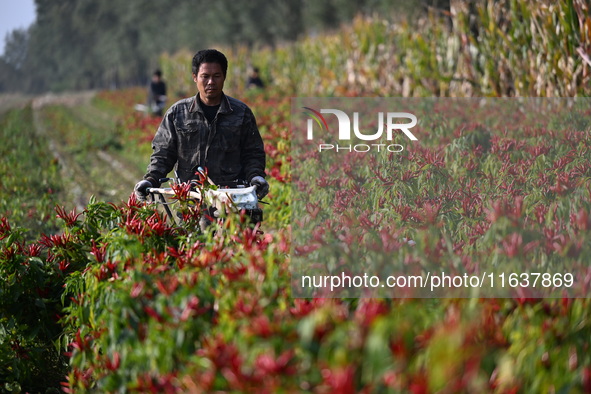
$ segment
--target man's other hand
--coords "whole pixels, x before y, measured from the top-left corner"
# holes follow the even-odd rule
[[[139,201],[145,201],[147,196],[147,190],[148,188],[152,188],[153,186],[151,182],[147,180],[142,180],[135,185],[134,190],[136,196]]]
[[[251,183],[250,181],[251,186],[257,186],[256,192],[259,199],[263,198],[268,194],[269,190],[269,185],[265,179],[261,176],[256,176],[252,178]]]

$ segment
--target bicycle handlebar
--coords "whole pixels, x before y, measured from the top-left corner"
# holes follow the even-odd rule
[[[252,192],[257,190],[257,185],[251,185],[253,186],[238,188],[230,188],[208,189],[205,193],[210,192],[217,194],[221,193],[242,194],[248,194]],[[174,195],[175,193],[172,188],[163,188],[147,188],[146,191],[148,193],[154,193],[161,194]],[[190,196],[194,198],[200,198],[200,191],[190,191]]]
[[[204,199],[206,203],[219,209],[220,209],[224,206],[230,205],[238,209],[253,209],[257,207],[258,201],[256,193],[257,186],[255,185],[249,187],[241,188],[206,189],[204,193]],[[177,195],[172,188],[147,188],[146,192],[150,194],[156,194],[172,196]],[[202,200],[201,192],[197,190],[189,192],[188,196],[193,199]]]
[[[174,196],[176,194],[172,188],[147,188],[146,191],[149,194],[158,194]],[[196,191],[190,191],[189,193],[189,197],[197,199],[201,199],[201,195],[200,192]]]

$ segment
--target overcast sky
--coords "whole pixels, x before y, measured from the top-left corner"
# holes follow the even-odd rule
[[[4,54],[5,38],[7,33],[15,29],[22,28],[27,28],[32,24],[35,19],[35,9],[34,0],[0,0],[0,54]]]

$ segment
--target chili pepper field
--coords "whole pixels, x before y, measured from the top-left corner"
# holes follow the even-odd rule
[[[0,119],[0,291],[0,390],[11,392],[252,392],[276,393],[591,392],[591,305],[588,298],[591,275],[591,111],[577,101],[572,110],[545,113],[526,127],[502,127],[498,116],[488,123],[467,119],[417,129],[420,143],[399,154],[359,155],[344,163],[321,161],[313,149],[305,159],[293,149],[293,97],[475,97],[524,96],[588,96],[590,67],[574,55],[578,47],[589,49],[590,18],[579,12],[580,1],[532,10],[525,1],[520,15],[484,7],[479,18],[501,21],[529,20],[533,23],[485,24],[471,50],[461,45],[467,26],[447,33],[437,22],[414,30],[375,19],[358,19],[337,34],[301,40],[289,47],[270,49],[227,49],[230,65],[225,92],[246,102],[253,110],[265,143],[270,190],[261,229],[251,229],[239,215],[229,217],[214,231],[198,232],[199,212],[181,197],[177,205],[185,220],[172,226],[160,210],[136,201],[131,191],[147,165],[151,140],[160,120],[132,110],[145,99],[145,88],[47,96],[1,110]],[[472,272],[495,265],[518,272],[544,267],[574,274],[572,292],[542,298],[528,293],[522,279],[513,277],[516,291],[505,297],[474,296],[426,298],[337,296],[333,293],[300,298],[294,293],[293,263],[339,262],[319,257],[324,245],[347,249],[374,235],[400,264],[426,267],[426,262],[441,261]],[[172,91],[192,91],[186,70],[191,56],[184,52],[161,57],[163,71]],[[254,58],[269,86],[265,90],[245,91],[237,77]],[[515,48],[521,45],[556,54],[541,66]],[[538,29],[545,43],[526,35],[528,29]],[[499,67],[492,67],[491,50],[500,53]],[[558,26],[566,32],[560,40],[550,33]],[[547,49],[565,39],[564,51]],[[323,203],[330,207],[330,214],[318,209]]]

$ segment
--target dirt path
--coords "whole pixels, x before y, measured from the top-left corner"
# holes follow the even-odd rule
[[[53,135],[46,126],[42,113],[42,109],[46,106],[51,105],[78,105],[81,103],[90,101],[93,95],[89,91],[82,94],[59,95],[49,94],[33,99],[31,104],[33,111],[33,120],[36,133],[46,139],[49,149],[59,164],[60,171],[65,191],[65,199],[74,204],[78,211],[82,211],[88,202],[79,183],[74,180],[83,178],[84,173],[78,164],[62,149],[62,145]]]
[[[13,93],[8,94],[4,93],[5,94],[0,94],[0,115],[8,110],[15,108],[23,108],[28,105],[32,98],[29,96],[21,94],[11,94]]]
[[[83,92],[79,92],[56,94],[50,93],[34,98],[32,102],[33,109],[36,110],[49,105],[62,105],[72,107],[89,103],[95,95],[97,93],[94,91],[85,91]]]
[[[33,120],[36,133],[46,139],[48,147],[59,164],[64,186],[64,205],[72,204],[80,211],[84,209],[93,194],[100,200],[115,202],[127,199],[135,183],[142,176],[127,165],[124,158],[117,153],[99,149],[84,150],[82,154],[72,154],[76,147],[64,140],[63,130],[56,130],[48,119],[51,115],[50,106],[62,106],[73,109],[70,121],[75,124],[68,127],[88,127],[83,116],[77,119],[76,114],[79,108],[83,108],[87,111],[91,111],[93,117],[106,119],[109,115],[92,108],[90,104],[96,92],[90,92],[70,93],[57,95],[51,94],[38,97],[32,100]],[[80,145],[83,145],[89,141],[80,140]],[[109,126],[104,126],[107,131]]]

